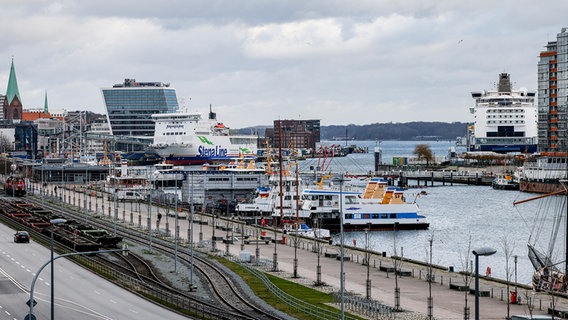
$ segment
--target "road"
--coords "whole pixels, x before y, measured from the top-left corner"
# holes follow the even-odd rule
[[[60,320],[85,319],[185,319],[188,318],[163,308],[115,285],[63,258],[55,261],[55,318]],[[0,320],[21,320],[28,314],[29,308],[26,303],[29,299],[29,291],[33,277],[39,268],[50,259],[50,250],[36,243],[32,240],[30,244],[13,242],[13,236],[14,230],[0,224]],[[37,319],[50,319],[50,270],[49,266],[42,271],[35,285],[34,300],[38,303],[34,308],[34,313]]]

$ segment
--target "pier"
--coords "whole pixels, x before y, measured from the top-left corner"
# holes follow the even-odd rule
[[[426,186],[434,186],[435,182],[442,186],[458,184],[475,185],[485,185],[490,186],[495,177],[490,173],[474,171],[473,172],[465,171],[453,172],[455,171],[424,171],[418,170],[416,171],[400,171],[397,177],[399,186],[415,187]]]

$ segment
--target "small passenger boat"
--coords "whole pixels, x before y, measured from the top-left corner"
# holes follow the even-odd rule
[[[305,189],[302,193],[302,202],[301,216],[310,218],[312,225],[318,225],[333,232],[339,232],[341,219],[343,223],[343,230],[347,231],[366,230],[411,230],[428,229],[429,225],[428,219],[424,216],[419,214],[419,209],[416,202],[406,202],[404,195],[404,190],[400,188],[387,186],[387,181],[379,178],[371,178],[368,183],[363,193],[349,190],[345,191],[336,189]]]

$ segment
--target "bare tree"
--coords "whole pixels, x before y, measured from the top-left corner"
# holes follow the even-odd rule
[[[468,304],[469,287],[473,278],[473,268],[471,260],[471,245],[472,239],[471,235],[469,235],[466,252],[464,255],[462,251],[460,254],[460,261],[462,265],[463,270],[462,275],[465,287],[468,289],[464,291],[464,320],[468,320],[470,316],[470,308]]]
[[[394,266],[395,286],[394,296],[395,304],[395,310],[400,312],[400,289],[398,285],[398,276],[399,268],[402,272],[402,251],[400,256],[397,255],[397,246],[396,239],[398,223],[397,221],[394,225],[393,232],[394,254],[393,254],[392,258]]]
[[[511,266],[510,262],[513,255],[514,247],[516,246],[510,244],[507,237],[503,236],[501,239],[501,244],[503,251],[505,255],[505,271],[507,287],[507,315],[506,319],[510,319],[510,302],[511,304],[510,295],[510,282],[512,277],[513,271],[513,266]]]
[[[0,152],[3,153],[7,153],[7,152],[12,150],[12,145],[9,138],[4,135],[5,134],[0,133]]]
[[[425,160],[427,165],[429,165],[431,161],[435,160],[434,159],[432,151],[430,147],[426,144],[419,144],[415,146],[415,148],[413,154],[417,156],[418,160]]]

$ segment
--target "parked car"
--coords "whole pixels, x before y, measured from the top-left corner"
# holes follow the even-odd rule
[[[17,243],[29,243],[30,241],[30,237],[28,232],[26,231],[17,231],[14,235],[14,242]]]

